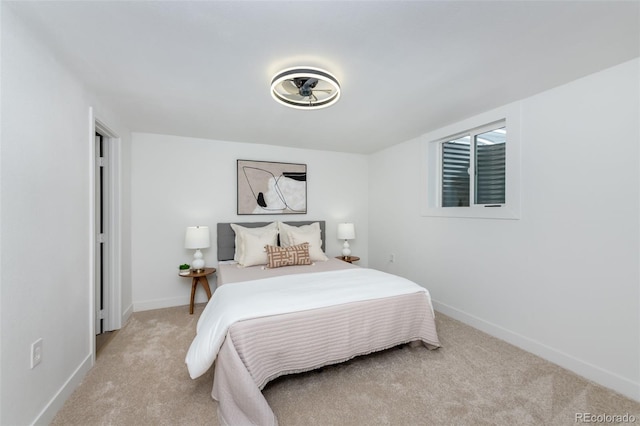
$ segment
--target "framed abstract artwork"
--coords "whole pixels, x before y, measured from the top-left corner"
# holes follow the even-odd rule
[[[307,169],[306,164],[300,164],[244,160],[237,160],[237,215],[279,214],[307,214]]]

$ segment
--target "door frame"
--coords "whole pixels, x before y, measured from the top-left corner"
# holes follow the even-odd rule
[[[113,129],[94,114],[94,110],[91,106],[89,110],[90,128],[90,192],[90,272],[89,287],[90,343],[90,352],[95,363],[96,297],[96,253],[97,241],[96,218],[96,199],[97,195],[96,184],[96,165],[95,133],[102,135],[105,148],[108,152],[106,159],[109,171],[106,178],[107,182],[108,193],[104,195],[108,198],[105,204],[108,210],[106,214],[107,226],[105,238],[110,243],[106,245],[108,263],[105,267],[105,290],[104,295],[107,312],[107,320],[103,325],[103,331],[110,331],[120,329],[122,325],[121,304],[121,285],[122,269],[121,260],[122,246],[121,229],[122,219],[121,198],[122,190],[121,167],[121,139]]]

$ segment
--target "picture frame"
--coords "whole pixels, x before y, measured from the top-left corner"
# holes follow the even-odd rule
[[[307,164],[279,162],[246,160],[237,160],[237,215],[293,214],[307,214]]]

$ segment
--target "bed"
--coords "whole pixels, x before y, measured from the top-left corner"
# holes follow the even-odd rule
[[[237,245],[239,232],[233,232],[237,227],[256,228],[250,232],[263,232],[267,239],[273,237],[273,231],[257,231],[273,225],[267,222],[237,223],[218,223],[218,287],[199,319],[195,337],[186,356],[187,367],[192,378],[201,377],[213,364],[214,376],[212,396],[218,403],[218,416],[222,425],[277,425],[277,419],[261,392],[267,383],[282,375],[304,372],[410,342],[420,342],[431,350],[439,346],[429,291],[408,280],[373,269],[363,268],[332,258],[317,259],[324,254],[325,223],[321,221],[282,222],[277,225],[296,231],[284,232],[280,227],[274,244],[282,245],[284,236],[288,234],[290,247],[299,247],[294,244],[297,230],[313,226],[321,228],[321,240],[312,244],[316,258],[311,264],[267,268],[262,264],[239,267],[237,256],[249,245],[243,243]],[[304,248],[311,250],[306,242]]]

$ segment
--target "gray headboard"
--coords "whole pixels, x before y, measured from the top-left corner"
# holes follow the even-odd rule
[[[217,255],[219,261],[229,260],[233,260],[235,252],[235,233],[231,227],[231,223],[217,223]],[[325,226],[325,221],[283,221],[283,223],[294,226],[298,226],[307,225],[312,223],[319,222],[321,232],[322,246],[322,250],[325,251],[325,241],[326,237]],[[265,226],[272,222],[232,222],[238,225],[251,228]]]

